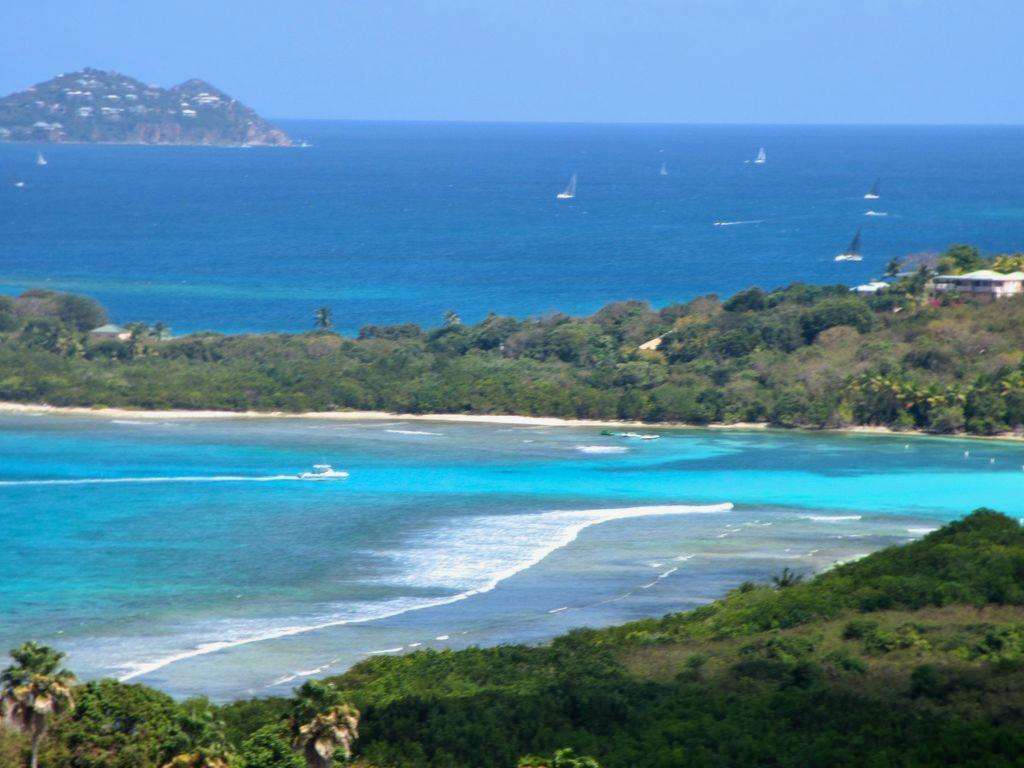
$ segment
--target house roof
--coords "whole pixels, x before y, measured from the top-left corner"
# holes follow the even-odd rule
[[[936,279],[947,280],[999,281],[1024,281],[1024,272],[1018,271],[1010,273],[1002,273],[991,270],[978,270],[973,272],[957,275],[941,275]]]
[[[866,292],[875,292],[884,289],[889,288],[889,284],[883,281],[873,281],[868,283],[859,285],[851,289],[851,291]]]

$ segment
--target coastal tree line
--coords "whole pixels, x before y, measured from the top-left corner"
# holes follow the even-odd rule
[[[315,311],[316,328],[309,333],[229,335],[200,333],[168,340],[160,327],[130,324],[126,340],[93,338],[88,331],[106,319],[103,309],[85,297],[41,291],[0,299],[0,400],[68,405],[292,411],[345,409],[456,413],[487,413],[702,424],[756,422],[783,427],[834,428],[865,424],[943,433],[997,434],[1024,426],[1024,297],[984,304],[951,293],[932,295],[927,290],[932,268],[923,264],[893,279],[890,289],[873,296],[854,295],[844,286],[795,285],[770,291],[752,287],[723,301],[712,295],[654,310],[640,301],[616,302],[585,318],[555,313],[527,320],[491,315],[477,323],[463,323],[453,311],[433,330],[414,325],[364,326],[354,339],[332,332],[335,314],[328,306]],[[983,265],[1008,269],[1020,264],[1020,254],[985,258],[968,246],[954,246],[936,260],[942,271],[964,271]]]

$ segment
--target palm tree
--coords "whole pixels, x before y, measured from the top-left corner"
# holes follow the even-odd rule
[[[772,582],[780,589],[788,588],[802,582],[804,576],[793,571],[789,567],[784,567],[783,571],[778,575],[772,576]]]
[[[901,263],[898,258],[892,258],[887,265],[885,275],[889,277],[894,277],[900,272]]]
[[[219,719],[208,700],[202,696],[185,701],[182,705],[184,713],[181,719],[181,729],[187,737],[188,749],[164,764],[161,768],[229,768],[230,757],[223,720]]]
[[[328,306],[323,306],[314,311],[315,323],[316,327],[320,330],[328,330],[332,324],[332,311]]]
[[[29,642],[9,652],[15,663],[0,673],[0,716],[4,725],[29,735],[31,740],[30,768],[37,768],[39,747],[50,721],[51,717],[74,708],[72,689],[74,677],[70,671],[60,668],[64,654],[46,646]]]
[[[146,342],[150,335],[150,328],[143,323],[137,322],[126,325],[126,328],[130,334],[127,344],[127,351],[129,359],[135,359],[145,354],[146,348]]]
[[[346,761],[351,757],[352,745],[358,736],[359,711],[343,702],[340,693],[333,684],[307,680],[296,692],[296,703],[293,719],[294,747],[302,752],[309,768],[330,768],[335,754],[339,750]]]

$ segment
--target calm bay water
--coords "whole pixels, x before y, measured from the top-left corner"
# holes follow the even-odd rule
[[[0,144],[0,291],[44,286],[91,293],[110,307],[117,320],[167,321],[175,330],[298,330],[310,327],[315,307],[330,304],[345,331],[367,324],[411,321],[435,325],[449,307],[474,320],[491,311],[522,316],[552,311],[587,313],[614,299],[642,298],[659,305],[710,292],[727,294],[755,283],[767,288],[798,281],[853,284],[880,275],[889,258],[968,241],[991,251],[1024,248],[1024,127],[793,127],[390,124],[298,122],[284,127],[314,146],[295,150],[89,146],[44,147],[50,165],[36,168],[34,146]],[[864,262],[836,264],[833,260],[863,226]],[[578,198],[566,204],[553,199],[574,172],[579,174]],[[868,202],[861,197],[877,177],[882,179],[882,199]],[[769,153],[764,167],[746,163],[763,144]],[[864,216],[871,208],[888,216]],[[715,227],[714,221],[745,222]],[[663,161],[670,176],[657,174]]]
[[[55,416],[0,418],[0,566],[0,648],[31,637],[63,647],[81,674],[131,676],[178,694],[201,692],[218,697],[285,692],[306,676],[336,672],[373,653],[485,643],[542,641],[578,625],[596,626],[693,607],[748,579],[763,580],[787,566],[809,571],[917,536],[982,504],[1024,515],[1024,446],[1009,443],[788,433],[663,430],[659,440],[639,441],[600,435],[598,430],[391,421],[350,423],[294,419],[145,421]],[[293,476],[324,460],[352,472],[347,480],[312,482]]]

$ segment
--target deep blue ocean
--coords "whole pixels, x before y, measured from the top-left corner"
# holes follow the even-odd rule
[[[919,536],[981,504],[1024,516],[1024,446],[1012,443],[825,435],[662,430],[660,440],[634,441],[601,435],[597,429],[285,419],[199,420],[3,415],[0,432],[0,649],[30,638],[57,645],[83,677],[111,675],[152,683],[177,695],[205,693],[217,698],[282,693],[306,677],[337,672],[372,654],[506,642],[539,642],[580,625],[597,626],[694,607],[747,579],[763,580],[787,565],[808,572]],[[309,329],[315,308],[327,303],[346,332],[369,323],[437,323],[448,308],[473,321],[489,311],[524,316],[554,311],[588,313],[614,299],[641,298],[658,304],[798,281],[853,284],[879,275],[890,258],[968,241],[990,251],[1024,249],[1024,128],[898,128],[302,123],[284,127],[313,146],[288,150],[93,146],[43,146],[49,165],[35,166],[36,146],[0,144],[0,291],[47,287],[90,293],[109,307],[115,321],[166,321],[177,332]],[[352,473],[346,481],[300,481],[296,475],[325,460]],[[864,261],[836,264],[833,258],[862,226]],[[580,178],[575,201],[555,202],[573,172]],[[862,199],[877,177],[881,199]],[[751,164],[759,146],[767,149],[766,165]]]
[[[427,124],[286,121],[282,127],[313,146],[288,150],[101,146],[43,146],[49,165],[35,166],[36,146],[0,143],[0,291],[50,287],[89,293],[110,307],[115,320],[166,321],[176,331],[302,330],[311,326],[313,309],[329,304],[343,331],[366,324],[412,321],[433,326],[449,308],[471,321],[491,311],[525,317],[555,310],[586,314],[612,300],[638,298],[660,305],[711,292],[725,295],[754,284],[767,288],[798,281],[854,284],[880,275],[890,258],[969,241],[988,251],[1024,249],[1024,127],[804,127],[617,125]],[[864,262],[836,264],[833,260],[862,226]],[[573,172],[580,178],[575,201],[555,202]],[[862,199],[875,179],[881,179],[881,199]],[[768,151],[765,166],[749,163],[761,145]],[[714,221],[751,222],[714,227]]]

